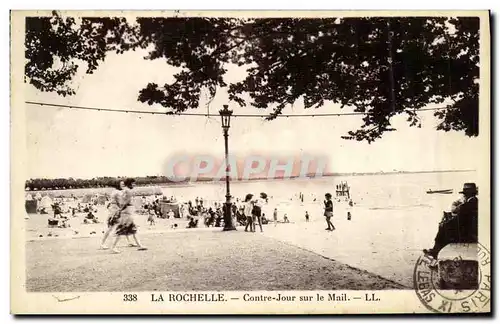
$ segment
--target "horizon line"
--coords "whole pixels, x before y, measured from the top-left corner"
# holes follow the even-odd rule
[[[329,172],[319,175],[312,173],[308,173],[304,175],[294,175],[286,177],[285,176],[273,177],[258,177],[246,179],[242,179],[239,177],[234,178],[230,177],[231,180],[279,180],[297,178],[316,178],[337,176],[356,175],[366,175],[389,174],[401,174],[424,173],[465,172],[478,171],[475,169],[449,169],[445,170],[419,170],[411,171],[407,170],[379,171],[351,172]],[[169,177],[168,175],[148,175],[126,176],[112,176],[106,175],[104,176],[95,176],[91,178],[87,177],[83,178],[75,177],[56,177],[52,178],[46,177],[32,177],[26,180],[27,181],[35,179],[43,179],[47,180],[64,179],[85,180],[89,180],[103,178],[128,178]],[[197,177],[195,181],[190,181],[190,177],[187,176],[180,182],[214,181],[221,181],[225,180],[225,177],[218,178],[210,177]],[[169,178],[169,181],[174,182],[179,179],[174,177],[175,178]]]

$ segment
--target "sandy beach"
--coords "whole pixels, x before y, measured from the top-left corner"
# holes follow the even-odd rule
[[[432,242],[434,226],[429,226],[429,216],[420,212],[398,216],[398,211],[367,210],[359,207],[352,210],[353,218],[347,221],[345,204],[337,204],[333,221],[337,229],[332,232],[324,231],[325,225],[322,215],[311,213],[311,221],[306,223],[299,214],[290,214],[293,223],[266,224],[263,233],[246,233],[240,225],[237,232],[223,233],[221,228],[205,227],[186,229],[187,221],[183,219],[158,219],[155,226],[148,226],[146,215],[136,215],[141,239],[150,249],[141,253],[125,246],[127,241],[122,239],[123,253],[119,256],[97,250],[106,224],[83,224],[83,217],[77,217],[70,220],[71,228],[57,228],[51,229],[44,227],[46,215],[34,215],[26,221],[29,226],[27,242],[28,289],[35,291],[55,291],[60,289],[109,291],[124,289],[146,290],[155,288],[168,289],[187,287],[193,290],[236,289],[326,289],[328,285],[333,285],[332,289],[411,289],[412,271],[421,250]],[[219,260],[233,260],[232,265],[237,265],[232,271],[243,283],[248,271],[256,275],[256,283],[249,286],[245,283],[227,286],[222,283],[204,282],[205,270],[199,268],[190,274],[186,269],[201,261],[208,268],[222,266]],[[118,271],[125,265],[127,269],[123,280],[117,281],[111,286],[105,278],[106,273]],[[163,276],[169,280],[148,282],[138,278],[146,274],[152,278],[158,276],[162,267],[170,269]],[[106,215],[104,209],[97,214],[101,221]],[[271,280],[263,273],[280,278]],[[127,277],[137,278],[129,284]],[[172,224],[178,224],[178,229],[172,229]],[[285,278],[301,278],[290,281]],[[387,221],[390,216],[391,222],[389,227]],[[326,273],[322,276],[317,271]]]
[[[329,289],[402,289],[399,284],[381,278],[366,271],[360,270],[258,233],[232,232],[221,232],[213,229],[208,231],[194,231],[181,233],[143,234],[143,243],[149,247],[149,251],[141,251],[128,247],[121,247],[122,253],[118,255],[97,249],[99,241],[89,238],[80,239],[50,240],[27,243],[27,291],[65,291],[117,291],[234,290],[283,290],[298,289],[302,290]]]
[[[286,213],[291,223],[266,224],[263,233],[245,233],[242,225],[233,233],[222,232],[222,228],[204,227],[202,219],[196,229],[187,229],[187,219],[175,218],[165,219],[157,218],[154,226],[147,224],[148,215],[135,215],[141,239],[151,249],[139,254],[132,248],[125,247],[122,255],[117,258],[106,251],[97,250],[106,227],[107,211],[104,206],[98,206],[98,224],[83,224],[84,214],[69,218],[70,228],[47,228],[47,215],[32,214],[25,220],[28,275],[28,286],[35,291],[65,287],[71,290],[85,289],[110,290],[125,285],[125,281],[115,282],[111,288],[104,278],[88,279],[86,272],[114,271],[122,266],[136,267],[137,273],[146,273],[166,262],[169,268],[183,272],[195,259],[208,267],[219,267],[221,259],[234,260],[235,276],[246,277],[249,269],[263,269],[259,262],[268,263],[264,272],[286,279],[289,274],[300,277],[296,283],[288,282],[288,287],[270,283],[265,276],[257,275],[256,289],[327,289],[327,282],[335,285],[335,289],[371,289],[376,286],[380,288],[411,289],[414,266],[423,249],[431,246],[443,211],[458,195],[425,195],[420,179],[431,188],[432,180],[416,174],[403,177],[359,177],[352,181],[356,184],[355,206],[351,208],[352,218],[347,220],[348,205],[345,199],[335,200],[333,222],[337,230],[330,232],[326,230],[320,199],[314,200],[311,192],[320,192],[328,190],[330,179],[307,182],[301,181],[237,184],[233,186],[238,195],[250,188],[262,190],[265,183],[269,192],[275,195],[264,209],[268,218],[272,218],[272,210],[277,207],[280,222]],[[200,271],[187,276],[179,274],[177,278],[182,284],[177,285],[168,280],[157,284],[162,289],[181,287],[212,290],[226,287],[213,283],[205,284],[192,278],[207,276]],[[306,197],[304,202],[281,195],[292,186],[303,189]],[[317,284],[317,275],[307,273],[327,269],[336,280]],[[187,197],[185,193],[193,188],[164,188],[165,195]],[[126,287],[132,289],[150,289],[146,282],[139,282]],[[436,175],[439,182],[448,177],[459,184],[453,175]],[[186,260],[184,246],[190,246],[189,254],[194,259]],[[200,190],[219,186],[219,184],[203,184]],[[233,284],[225,288],[250,288],[242,284],[238,286]],[[74,285],[67,283],[58,286],[60,280],[75,281]],[[217,199],[217,190],[212,190],[215,194],[205,200]],[[305,210],[310,214],[310,222],[305,221]],[[97,281],[87,288],[83,282]],[[386,180],[384,187],[379,187],[380,179]],[[86,256],[79,261],[74,261],[75,256]],[[138,277],[132,271],[124,276]],[[301,271],[306,263],[309,272]],[[244,270],[238,265],[247,262]],[[67,272],[69,277],[60,278]],[[445,182],[445,186],[455,187]]]

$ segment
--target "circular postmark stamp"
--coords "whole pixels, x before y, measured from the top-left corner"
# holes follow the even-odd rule
[[[489,250],[479,243],[460,243],[449,245],[442,249],[437,260],[425,255],[418,258],[414,269],[413,278],[414,288],[418,298],[425,307],[433,312],[444,313],[467,313],[488,312],[491,299],[491,262]]]

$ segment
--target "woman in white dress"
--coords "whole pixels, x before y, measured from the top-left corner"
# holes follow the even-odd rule
[[[133,194],[132,190],[135,185],[135,180],[131,178],[124,181],[125,186],[120,204],[120,220],[118,225],[116,228],[116,238],[112,248],[112,253],[119,253],[121,252],[115,248],[121,236],[125,236],[132,235],[138,247],[138,250],[147,250],[147,247],[142,246],[136,235],[137,231],[137,227],[134,221],[135,208],[132,203]]]
[[[104,235],[100,245],[100,249],[107,249],[105,243],[111,232],[114,231],[119,222],[120,214],[120,205],[121,203],[124,185],[124,181],[119,181],[115,186],[115,190],[112,192],[109,205],[108,207],[109,215],[107,220],[107,224],[108,228]]]

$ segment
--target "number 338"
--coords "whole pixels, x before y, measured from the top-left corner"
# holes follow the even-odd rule
[[[123,301],[137,301],[137,295],[135,294],[124,294]]]

